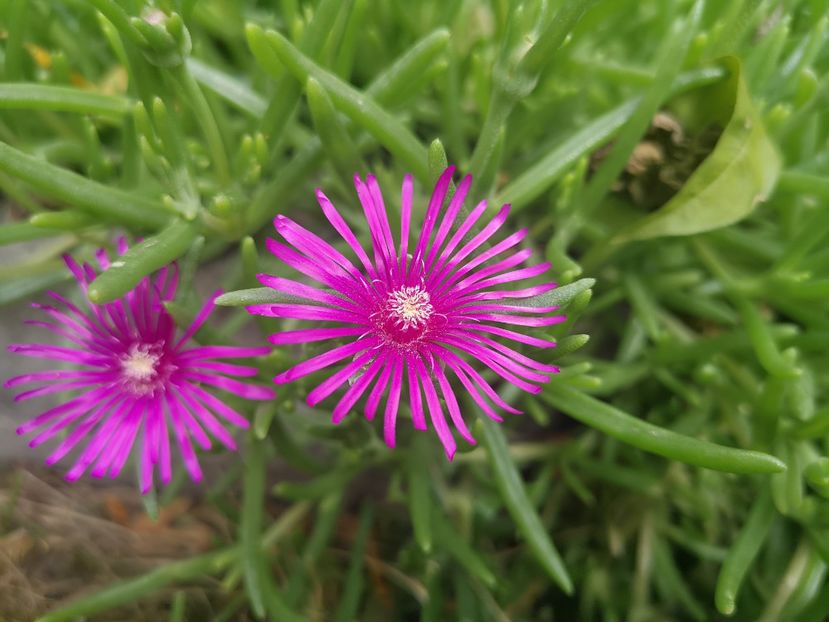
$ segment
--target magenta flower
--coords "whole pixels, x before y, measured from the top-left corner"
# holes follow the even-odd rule
[[[79,392],[73,397],[18,427],[20,436],[39,429],[28,445],[36,447],[65,430],[69,432],[45,460],[51,466],[72,451],[83,440],[87,441],[65,478],[73,482],[90,467],[92,477],[117,476],[122,470],[136,440],[140,436],[140,486],[143,493],[150,491],[156,467],[164,484],[171,480],[170,426],[174,432],[186,469],[196,482],[203,476],[190,437],[204,450],[212,448],[211,436],[232,451],[237,446],[225,424],[246,428],[249,421],[210,392],[215,388],[249,399],[270,399],[274,394],[270,388],[247,384],[226,376],[252,377],[258,369],[217,361],[224,358],[261,356],[269,352],[267,347],[186,346],[210,314],[219,291],[209,298],[188,328],[176,339],[174,321],[163,305],[175,296],[179,275],[175,265],[161,269],[153,280],[147,276],[123,298],[100,306],[87,302],[84,310],[55,292],[48,292],[55,305],[32,304],[52,321],[33,320],[25,323],[44,328],[68,341],[72,345],[12,344],[10,352],[69,364],[63,368],[20,375],[5,382],[8,388],[29,384],[41,385],[16,395],[15,402],[64,391]],[[89,264],[79,265],[68,255],[63,259],[85,293],[97,274]],[[96,253],[101,270],[110,266],[106,251]],[[126,252],[126,242],[119,240],[119,254]]]
[[[372,261],[331,201],[318,189],[316,195],[326,218],[358,258],[361,269],[324,240],[280,214],[274,221],[277,232],[290,246],[268,239],[268,248],[279,259],[326,288],[322,289],[278,276],[258,275],[262,284],[310,303],[259,304],[247,308],[252,314],[312,321],[317,326],[271,335],[270,342],[280,345],[344,339],[343,343],[297,365],[273,378],[276,383],[287,383],[345,360],[349,362],[308,393],[307,402],[314,406],[347,382],[351,383],[333,409],[333,421],[338,424],[366,391],[365,417],[373,419],[385,394],[384,439],[391,448],[395,445],[395,429],[405,384],[414,429],[427,430],[427,413],[450,461],[457,449],[444,412],[467,442],[476,443],[465,423],[448,372],[452,374],[481,410],[496,421],[502,420],[492,406],[518,414],[467,359],[474,359],[511,385],[535,394],[558,368],[538,362],[504,344],[504,340],[546,349],[556,343],[500,326],[543,327],[564,321],[563,315],[549,315],[557,306],[535,307],[505,303],[506,299],[526,299],[554,289],[555,283],[527,286],[521,289],[500,289],[505,285],[540,276],[549,269],[549,263],[517,268],[531,256],[531,249],[513,250],[526,236],[527,230],[517,231],[492,246],[483,246],[503,225],[510,210],[507,204],[476,233],[473,229],[486,211],[486,202],[481,202],[466,217],[458,218],[472,180],[465,176],[444,213],[440,214],[454,169],[449,167],[437,181],[413,250],[409,246],[413,189],[411,175],[403,178],[400,241],[396,248],[380,188],[371,174],[364,181],[355,176],[355,185],[371,233]]]

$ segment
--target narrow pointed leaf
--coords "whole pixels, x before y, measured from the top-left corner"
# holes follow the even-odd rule
[[[73,112],[84,114],[102,115],[119,119],[131,109],[133,102],[130,98],[93,92],[70,87],[38,84],[39,83],[0,83],[0,109],[47,110]]]
[[[519,473],[509,454],[509,447],[500,427],[489,419],[481,418],[477,426],[480,431],[491,462],[495,482],[501,496],[516,526],[536,559],[549,576],[566,594],[573,593],[573,583],[555,546],[529,498]]]
[[[141,279],[182,256],[191,247],[198,235],[198,230],[193,222],[176,221],[156,235],[148,238],[128,250],[123,256],[112,262],[108,270],[98,276],[89,288],[89,299],[99,304],[111,301],[122,296],[137,285]]]
[[[340,78],[319,66],[302,53],[277,31],[268,31],[266,35],[268,43],[281,61],[297,80],[304,83],[310,77],[315,78],[328,93],[336,107],[369,132],[394,155],[407,165],[422,182],[428,181],[427,153],[425,148],[408,128],[407,128],[369,96],[344,82]]]
[[[570,416],[617,439],[649,452],[693,465],[733,473],[762,473],[767,474],[783,472],[786,468],[785,463],[773,456],[760,452],[727,447],[674,432],[639,419],[562,383],[553,382],[544,389],[543,397],[554,406]]]
[[[80,175],[27,154],[0,141],[0,170],[27,183],[38,192],[99,217],[110,220],[117,219],[124,224],[141,228],[162,226],[169,218],[169,214],[160,202],[100,184]]]

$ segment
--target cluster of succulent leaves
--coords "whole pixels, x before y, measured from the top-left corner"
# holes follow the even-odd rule
[[[209,494],[240,526],[210,554],[169,565],[60,607],[42,620],[96,619],[140,599],[168,599],[171,619],[378,620],[713,620],[730,613],[738,620],[824,620],[829,613],[829,458],[825,457],[829,427],[829,250],[829,154],[827,0],[524,0],[285,0],[274,2],[203,0],[2,0],[3,70],[0,96],[0,186],[6,198],[0,244],[21,244],[20,260],[0,270],[0,303],[27,299],[67,278],[59,256],[69,249],[83,257],[121,231],[144,240],[95,282],[89,296],[100,303],[121,296],[145,275],[176,259],[182,264],[185,295],[170,307],[183,322],[199,307],[192,280],[200,264],[219,256],[229,307],[262,300],[254,274],[285,271],[256,250],[277,211],[325,230],[312,202],[312,188],[322,186],[362,230],[351,174],[373,172],[388,191],[398,187],[404,171],[414,173],[422,200],[448,161],[475,175],[475,196],[513,205],[512,227],[527,226],[562,286],[554,295],[571,319],[548,333],[561,341],[547,360],[561,362],[562,372],[537,396],[508,395],[528,414],[497,426],[484,419],[473,425],[481,445],[447,463],[431,437],[402,430],[396,451],[385,449],[375,427],[356,414],[333,428],[324,409],[304,407],[304,384],[282,389],[278,401],[255,410],[243,456]],[[666,203],[644,207],[619,183],[657,115],[667,115],[692,146],[707,145]],[[267,335],[280,327],[268,319],[255,323],[238,307],[221,326],[199,332],[201,341],[228,342],[243,328]],[[295,353],[277,350],[262,367],[263,380],[286,367]],[[189,597],[206,576],[219,577],[204,600]],[[650,167],[685,169],[667,152]],[[637,195],[644,196],[656,174],[638,180]],[[147,508],[177,494],[175,484]]]

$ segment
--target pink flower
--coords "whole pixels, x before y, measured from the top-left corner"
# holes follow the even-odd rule
[[[237,445],[225,425],[247,428],[249,421],[210,392],[215,388],[249,399],[271,399],[275,393],[269,388],[248,384],[226,376],[249,377],[256,375],[257,368],[221,362],[217,359],[267,355],[268,347],[189,346],[188,342],[211,313],[218,292],[211,296],[187,329],[176,339],[174,321],[163,305],[175,296],[179,275],[175,265],[161,269],[154,279],[147,277],[120,300],[101,305],[86,302],[84,310],[55,292],[49,292],[53,305],[32,304],[49,319],[25,322],[46,329],[68,341],[70,345],[12,344],[10,352],[69,364],[63,368],[16,376],[5,383],[9,388],[27,384],[40,385],[16,395],[15,402],[64,391],[78,392],[75,396],[18,427],[17,434],[24,435],[39,429],[28,445],[36,447],[65,430],[69,431],[45,461],[52,466],[84,440],[88,441],[65,478],[73,482],[90,467],[92,477],[117,476],[121,471],[136,441],[140,436],[140,485],[143,493],[150,491],[156,467],[164,484],[171,480],[170,425],[191,478],[197,482],[203,477],[190,437],[205,451],[212,447],[210,435],[232,451]],[[89,264],[79,265],[68,255],[63,259],[85,293],[97,274]],[[106,251],[100,250],[96,255],[102,270],[110,266]],[[119,254],[126,252],[126,242],[119,240]]]
[[[472,180],[465,176],[445,211],[441,212],[454,169],[449,167],[438,180],[412,249],[409,245],[412,204],[412,178],[407,175],[403,180],[400,243],[395,246],[383,197],[374,176],[354,180],[371,235],[371,259],[329,199],[318,188],[317,199],[328,221],[358,258],[360,268],[324,240],[280,214],[274,221],[276,230],[288,245],[269,239],[267,248],[279,259],[323,286],[325,290],[277,276],[258,275],[262,284],[303,301],[250,306],[250,314],[312,321],[315,327],[273,334],[269,341],[278,345],[340,340],[344,342],[275,376],[275,383],[286,383],[346,360],[346,364],[307,394],[307,402],[314,406],[347,382],[351,382],[333,409],[333,421],[338,424],[366,392],[365,417],[373,419],[385,395],[384,438],[389,447],[395,446],[395,429],[405,384],[414,429],[427,430],[427,413],[450,461],[457,448],[445,414],[466,441],[476,443],[464,421],[450,377],[450,372],[483,412],[497,421],[502,420],[493,407],[518,414],[468,360],[472,358],[505,381],[525,391],[536,393],[558,368],[536,361],[504,343],[509,341],[538,348],[550,348],[556,343],[501,326],[544,327],[564,321],[564,316],[548,314],[557,308],[509,304],[506,299],[527,299],[554,289],[554,282],[517,289],[500,289],[505,285],[540,276],[550,268],[548,263],[519,268],[531,255],[530,249],[513,250],[527,235],[525,228],[488,247],[483,245],[503,226],[510,209],[506,205],[478,231],[473,229],[486,211],[486,202],[480,202],[468,216],[458,218]]]

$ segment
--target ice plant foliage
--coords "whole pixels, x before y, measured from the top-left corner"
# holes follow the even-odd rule
[[[348,382],[348,387],[333,408],[333,422],[339,423],[366,392],[365,417],[373,420],[385,395],[384,436],[387,445],[394,447],[396,426],[405,387],[414,428],[427,430],[427,415],[450,460],[457,447],[446,416],[465,440],[475,442],[465,422],[450,377],[450,372],[484,413],[501,422],[495,407],[511,413],[520,412],[506,403],[470,360],[476,361],[505,381],[525,391],[536,393],[558,368],[537,361],[517,351],[508,341],[537,348],[551,348],[555,342],[503,326],[544,327],[564,321],[562,315],[551,315],[557,307],[511,304],[508,300],[533,298],[556,287],[552,282],[512,289],[509,285],[544,275],[550,265],[546,263],[519,268],[532,255],[529,249],[515,250],[528,233],[524,228],[491,245],[489,241],[506,222],[510,206],[504,205],[494,217],[486,219],[487,202],[480,202],[469,214],[460,214],[472,180],[465,176],[443,212],[454,168],[449,167],[437,182],[414,245],[410,248],[413,186],[411,175],[405,177],[402,185],[400,239],[395,245],[385,203],[375,177],[354,178],[371,237],[371,258],[331,201],[318,189],[316,195],[326,218],[358,259],[360,268],[330,244],[281,214],[275,218],[275,228],[286,243],[268,239],[269,250],[280,260],[321,285],[322,289],[295,280],[263,274],[258,277],[264,285],[307,302],[250,305],[251,314],[311,321],[315,326],[271,335],[270,341],[277,345],[346,340],[274,377],[275,383],[286,383],[347,360],[346,364],[310,391],[306,401],[313,407]]]
[[[66,478],[73,482],[91,467],[92,477],[117,476],[124,466],[137,439],[140,439],[139,476],[142,492],[149,492],[157,469],[162,483],[169,483],[172,473],[170,439],[171,428],[190,477],[199,482],[202,475],[192,440],[205,451],[212,447],[211,437],[229,449],[237,447],[227,425],[246,428],[248,420],[213,394],[214,388],[249,399],[271,399],[272,389],[242,382],[232,377],[251,377],[257,373],[257,368],[221,362],[226,358],[263,356],[270,348],[187,345],[213,309],[217,291],[207,301],[188,328],[177,338],[175,322],[163,305],[174,298],[178,283],[178,270],[175,264],[161,269],[153,278],[146,277],[124,297],[102,306],[86,302],[83,309],[57,293],[49,292],[52,305],[33,304],[48,319],[26,321],[65,339],[70,345],[14,344],[8,348],[18,354],[61,362],[63,368],[20,375],[7,381],[5,386],[38,385],[15,396],[17,402],[45,395],[72,391],[78,394],[18,427],[20,436],[38,431],[29,443],[33,448],[67,431],[45,462],[51,466],[86,440]],[[84,293],[96,276],[95,268],[66,256],[65,261]],[[111,262],[103,249],[96,254],[101,269],[106,269]],[[118,254],[126,252],[126,242],[119,240]]]

